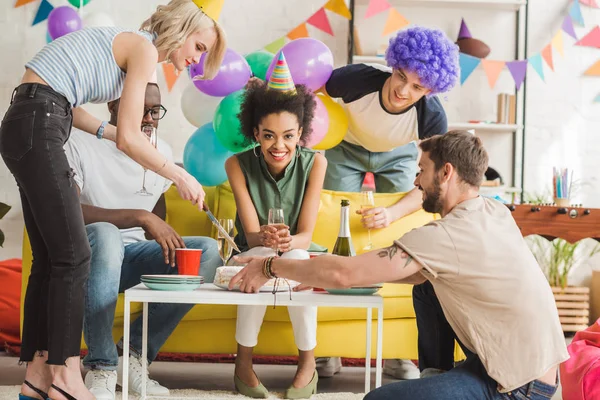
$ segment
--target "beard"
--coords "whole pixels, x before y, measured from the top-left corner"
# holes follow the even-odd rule
[[[441,199],[441,192],[440,183],[437,177],[434,181],[433,187],[430,191],[426,191],[421,188],[426,196],[423,202],[422,206],[425,211],[431,213],[440,213],[443,209],[443,205]]]

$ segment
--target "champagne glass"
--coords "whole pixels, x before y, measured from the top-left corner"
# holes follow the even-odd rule
[[[279,208],[271,208],[270,210],[269,208],[268,221],[268,225],[272,225],[276,227],[278,230],[282,228],[285,223],[284,220],[284,214],[283,209]],[[274,249],[276,254],[278,254],[278,244],[277,246],[276,244]]]
[[[232,246],[222,234],[217,230],[217,242],[219,254],[223,261],[223,265],[225,265],[231,256],[232,252]],[[232,219],[219,219],[219,223],[224,229],[230,237],[233,237],[234,229],[234,223]]]
[[[374,200],[373,191],[361,191],[361,211],[366,211],[372,209],[375,205]],[[367,245],[362,250],[371,250],[373,247],[371,236],[371,230],[372,229],[368,228],[368,241]],[[373,217],[368,217],[371,218]]]
[[[145,125],[142,127],[142,131],[152,146],[157,147],[157,132],[155,127],[151,125]],[[145,186],[147,168],[144,168],[144,172],[143,179],[142,189],[135,194],[146,196],[152,196],[153,194],[147,190]]]

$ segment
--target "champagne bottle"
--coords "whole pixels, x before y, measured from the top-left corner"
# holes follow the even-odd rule
[[[349,200],[342,200],[341,203],[340,226],[339,234],[332,252],[333,254],[343,256],[354,256],[356,255],[354,247],[352,243],[350,232],[349,221],[350,205]]]

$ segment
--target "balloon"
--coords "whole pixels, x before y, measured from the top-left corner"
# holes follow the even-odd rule
[[[207,123],[196,130],[188,140],[184,149],[183,160],[184,168],[193,176],[197,179],[200,184],[207,186],[216,186],[221,184],[227,180],[227,176],[225,170],[225,160],[234,154],[225,149],[217,139],[211,123]]]
[[[262,80],[266,80],[266,74],[270,64],[274,58],[274,54],[264,51],[257,51],[246,55],[245,58],[249,64],[252,72],[254,76]]]
[[[303,146],[308,147],[312,147],[317,144],[321,142],[327,133],[330,124],[329,119],[328,111],[324,104],[319,97],[315,96],[316,106],[311,126],[312,128],[312,133],[308,138],[303,144]]]
[[[49,43],[53,41],[52,37],[50,35],[48,31],[46,34],[46,42]]]
[[[315,92],[327,82],[333,71],[333,56],[329,48],[323,43],[318,40],[311,38],[301,38],[292,41],[283,46],[274,57],[265,76],[268,80],[272,72],[279,57],[279,53],[283,51],[295,84],[303,84]]]
[[[75,7],[79,8],[81,4],[80,0],[68,0],[70,4],[74,6]],[[83,4],[84,6],[88,4],[90,0],[83,0]]]
[[[217,108],[221,100],[221,98],[209,96],[202,93],[191,83],[183,91],[181,99],[181,107],[184,115],[188,122],[196,127],[199,127],[207,123],[212,123]]]
[[[83,23],[84,27],[104,27],[111,26],[109,27],[115,26],[113,19],[108,15],[104,13],[100,12],[96,12],[85,15],[83,19]]]
[[[251,76],[251,71],[248,62],[240,55],[234,51],[228,48],[218,73],[212,80],[197,80],[193,82],[200,91],[211,96],[222,97],[226,96],[236,91],[243,89]],[[206,54],[204,52],[198,64],[192,65],[190,71],[192,76],[202,75],[204,71],[204,65]]]
[[[343,107],[332,99],[332,98],[321,93],[318,93],[317,96],[323,103],[328,112],[329,120],[329,128],[323,140],[311,148],[318,150],[326,150],[336,146],[342,141],[346,134],[348,129],[348,119]]]
[[[82,29],[82,21],[76,10],[68,6],[61,6],[53,9],[48,16],[48,31],[53,40],[67,34]]]
[[[237,153],[252,148],[254,144],[247,145],[246,141],[246,137],[242,134],[239,120],[237,116],[240,111],[241,104],[243,99],[244,90],[240,90],[229,95],[222,99],[215,113],[213,124],[216,136],[222,145],[229,150]]]

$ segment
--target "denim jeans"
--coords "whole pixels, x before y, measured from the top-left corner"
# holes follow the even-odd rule
[[[91,224],[86,227],[92,251],[91,270],[87,286],[88,290],[85,302],[84,337],[89,350],[83,362],[86,367],[94,369],[116,370],[118,363],[118,353],[112,334],[115,310],[118,294],[140,283],[140,276],[146,274],[178,274],[177,268],[165,263],[161,246],[155,240],[138,242],[124,246],[119,229],[109,223],[102,222]],[[150,303],[148,307],[148,362],[153,361],[159,350],[184,316],[194,306],[190,304]],[[214,280],[216,268],[222,265],[215,240],[207,237],[183,237],[187,248],[202,249],[200,273],[208,284]],[[140,356],[142,352],[142,317],[133,321],[131,325],[130,347],[133,354]]]
[[[33,252],[33,261],[24,300],[24,313],[22,338],[21,361],[30,362],[37,351],[48,350],[48,364],[64,365],[67,358],[79,355],[84,308],[85,291],[90,262],[90,248],[87,238],[78,195],[72,180],[73,174],[64,152],[63,147],[70,134],[72,119],[72,107],[64,97],[46,85],[27,83],[19,86],[13,93],[13,98],[0,127],[0,153],[6,165],[13,175],[19,188],[25,224]]]
[[[413,287],[413,302],[417,319],[418,332],[419,364],[421,371],[428,368],[434,368],[448,371],[435,376],[413,380],[402,381],[386,385],[372,391],[365,396],[365,400],[518,400],[530,399],[535,400],[550,400],[556,391],[556,387],[536,380],[529,383],[508,393],[499,393],[498,388],[498,383],[489,376],[478,356],[467,349],[459,342],[467,357],[465,361],[454,367],[454,343],[455,335],[444,315],[431,283],[427,282]]]

